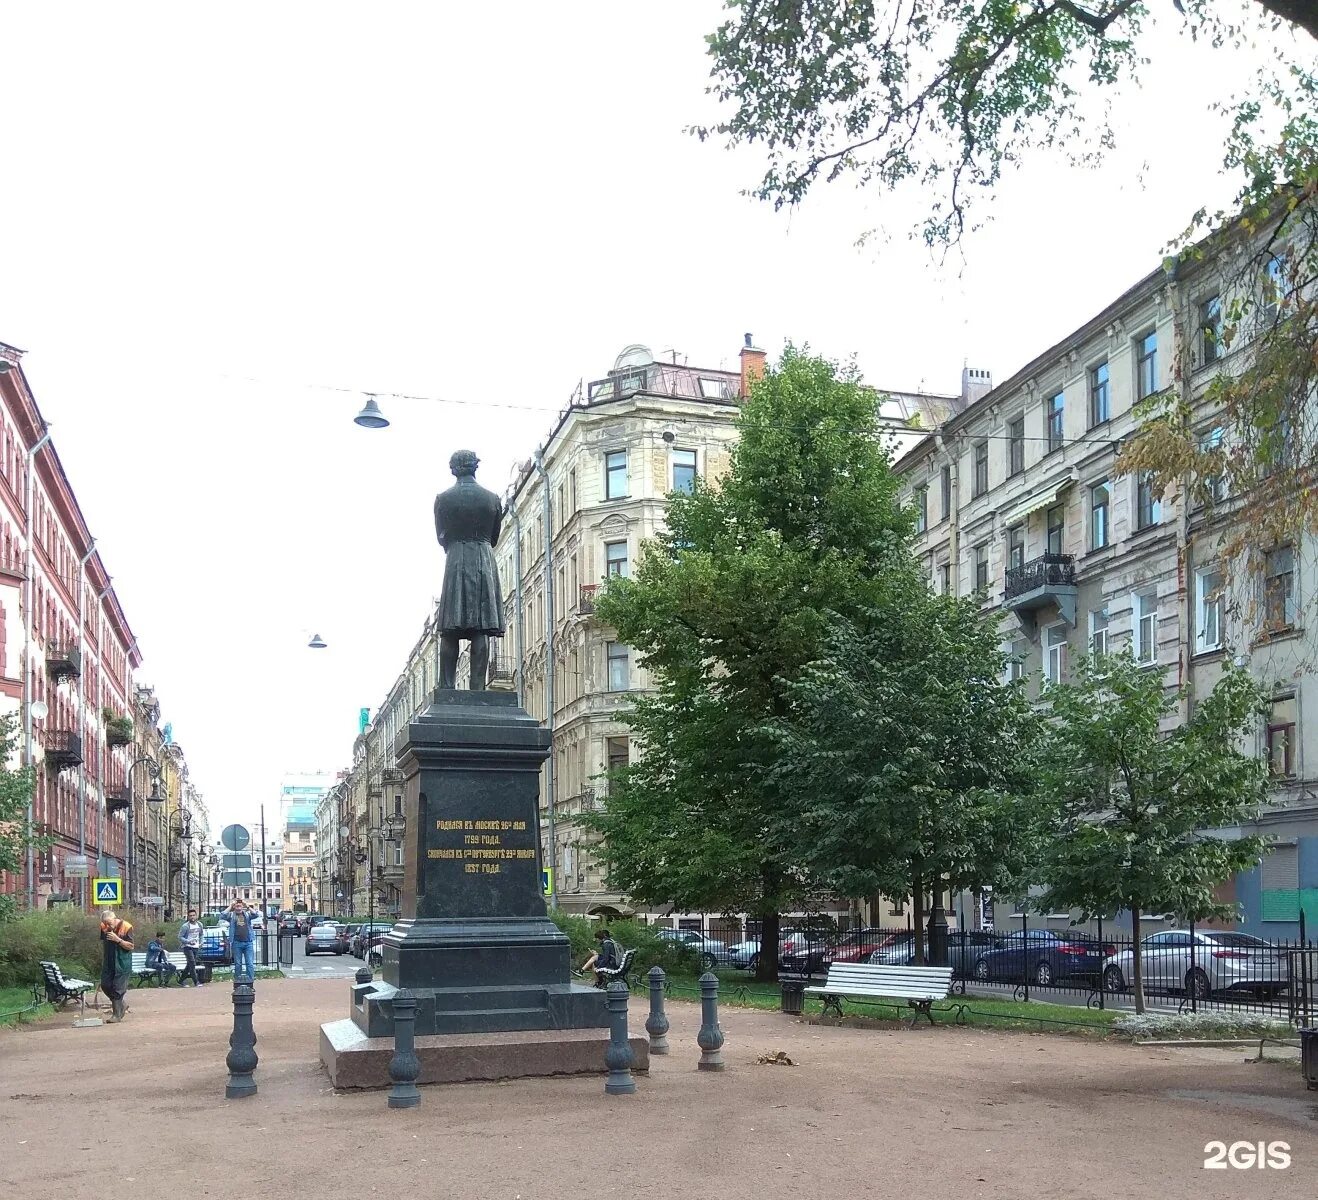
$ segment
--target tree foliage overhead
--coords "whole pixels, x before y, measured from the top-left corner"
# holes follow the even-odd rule
[[[1139,0],[727,0],[728,17],[709,38],[714,95],[732,108],[722,124],[696,129],[699,136],[725,135],[732,144],[756,142],[767,149],[768,166],[755,194],[778,205],[797,203],[817,181],[846,177],[891,189],[909,182],[920,186],[931,207],[923,231],[932,242],[958,238],[965,229],[973,194],[996,183],[1004,167],[1032,151],[1057,148],[1081,158],[1101,152],[1111,138],[1101,101],[1117,86],[1137,77],[1149,12]],[[1294,54],[1281,52],[1275,73],[1259,81],[1257,93],[1239,102],[1234,133],[1253,148],[1261,117],[1276,103],[1276,92],[1301,95],[1313,79],[1312,37],[1318,37],[1318,7],[1303,0],[1172,0],[1194,40],[1230,51],[1278,29],[1294,28],[1302,42]],[[1268,168],[1267,160],[1229,147],[1228,158],[1249,169]],[[1291,177],[1273,173],[1273,185]]]
[[[1164,726],[1173,715],[1178,697],[1167,692],[1161,670],[1146,670],[1124,655],[1080,661],[1075,683],[1048,688],[1051,728],[1039,763],[1040,798],[1052,824],[1038,872],[1045,891],[1033,902],[1043,911],[1080,910],[1084,917],[1111,917],[1124,909],[1133,915],[1136,1006],[1142,1011],[1140,915],[1170,912],[1185,920],[1235,917],[1235,908],[1217,899],[1217,885],[1258,861],[1266,840],[1212,833],[1253,821],[1268,798],[1266,764],[1239,747],[1254,735],[1262,706],[1258,687],[1244,671],[1233,669],[1224,674],[1212,692],[1196,704],[1186,722],[1164,733]]]
[[[901,611],[878,614],[862,629],[848,621],[836,621],[822,657],[787,685],[789,711],[772,728],[778,752],[773,772],[796,801],[790,834],[811,871],[840,895],[913,896],[919,925],[921,898],[927,893],[987,886],[1010,889],[1030,866],[1037,846],[1032,798],[1037,721],[1022,680],[1007,684],[996,626],[980,614],[979,599],[926,594]]]
[[[38,850],[47,843],[27,825],[27,807],[33,793],[33,773],[30,767],[14,771],[4,765],[11,761],[16,748],[16,717],[12,714],[0,718],[0,873],[8,872],[16,876],[24,874],[28,845]],[[0,894],[0,921],[13,914],[17,906],[13,896]]]
[[[800,904],[813,883],[788,835],[794,802],[768,770],[773,750],[766,726],[787,711],[786,683],[821,654],[835,613],[859,621],[905,604],[926,587],[907,549],[913,518],[901,505],[879,428],[879,397],[847,369],[789,348],[779,365],[756,383],[739,416],[740,435],[727,476],[670,501],[667,531],[642,552],[634,578],[612,579],[596,610],[640,655],[654,676],[655,693],[637,699],[628,718],[641,757],[612,780],[605,807],[591,823],[604,837],[603,855],[613,884],[639,900],[707,911],[746,911],[766,917],[764,940],[776,939],[776,912]],[[760,958],[764,970],[777,966],[773,950]]]

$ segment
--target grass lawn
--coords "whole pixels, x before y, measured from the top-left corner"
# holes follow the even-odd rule
[[[26,1019],[47,1015],[53,1011],[53,1006],[43,1003],[33,1009],[33,993],[30,987],[0,988],[0,1025],[11,1025]]]
[[[963,1023],[976,1027],[1059,1032],[1086,1035],[1106,1035],[1118,1012],[1044,1003],[955,996],[932,1006],[937,1024],[951,1024],[957,1019],[959,1005]],[[780,992],[777,985],[754,982],[744,971],[726,974],[721,973],[720,1004],[776,1011],[780,1006]],[[843,1011],[849,1015],[879,1020],[908,1021],[911,1011],[904,1000],[867,1003],[843,1000]],[[670,980],[670,994],[675,999],[698,1000],[700,994],[698,978],[673,976]],[[822,1013],[822,1003],[818,997],[805,996],[804,1011],[806,1015]]]

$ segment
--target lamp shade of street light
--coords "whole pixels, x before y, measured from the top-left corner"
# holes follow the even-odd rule
[[[146,798],[146,802],[157,804],[165,802],[166,797],[161,794],[157,783],[153,781],[150,794]]]
[[[314,633],[308,644],[308,648],[317,649],[323,649],[327,647],[327,644],[318,633]]]
[[[380,429],[388,427],[390,422],[383,414],[374,398],[369,398],[363,408],[354,418],[355,423],[365,428],[374,429]]]
[[[45,719],[49,711],[48,707],[45,702],[39,700],[34,702],[30,706],[30,713],[33,718],[39,720]]]

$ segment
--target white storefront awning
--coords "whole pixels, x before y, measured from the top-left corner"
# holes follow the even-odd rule
[[[1002,518],[1003,527],[1012,527],[1033,513],[1050,506],[1055,503],[1063,491],[1073,484],[1075,478],[1069,474],[1063,478],[1030,494],[1006,510]]]

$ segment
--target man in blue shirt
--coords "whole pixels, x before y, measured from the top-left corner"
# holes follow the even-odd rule
[[[254,934],[251,918],[242,900],[236,898],[231,907],[225,914],[234,960],[234,982],[254,982]]]
[[[164,930],[157,930],[155,937],[150,940],[147,947],[145,965],[147,969],[155,971],[162,986],[168,986],[177,968],[168,960],[168,953],[164,942],[165,934]]]

